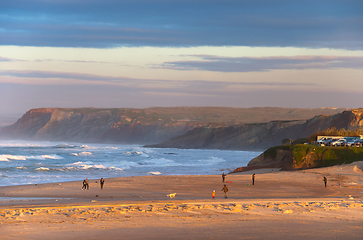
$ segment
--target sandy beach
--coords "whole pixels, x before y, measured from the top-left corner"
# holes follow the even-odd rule
[[[357,162],[352,164],[325,168],[295,171],[279,171],[279,169],[266,169],[227,175],[225,184],[229,187],[228,198],[224,198],[222,191],[223,184],[221,175],[157,176],[114,178],[105,178],[104,189],[100,190],[99,179],[90,179],[90,190],[81,190],[82,182],[69,182],[0,187],[0,239],[223,239],[363,239],[363,162]],[[255,185],[252,185],[251,176],[256,173]],[[324,187],[323,176],[328,178],[327,188]],[[216,198],[212,198],[212,190],[216,190]],[[168,195],[176,192],[175,198],[168,197]]]

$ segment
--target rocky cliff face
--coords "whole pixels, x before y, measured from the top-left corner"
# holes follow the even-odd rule
[[[363,121],[363,109],[357,109],[329,116],[323,115],[315,117],[306,121],[274,121],[263,124],[245,124],[226,127],[202,127],[194,129],[184,135],[175,138],[165,142],[150,146],[153,147],[168,148],[172,147],[181,148],[196,148],[242,150],[264,150],[277,145],[281,145],[283,138],[293,139],[306,138],[319,131],[334,127],[338,129],[343,128],[349,130],[361,128]]]
[[[282,139],[286,138],[295,139],[309,136],[317,131],[333,126],[350,128],[362,126],[362,110],[349,111],[331,116],[326,115],[313,118],[309,120],[291,120],[292,118],[303,119],[316,113],[336,113],[340,109],[294,109],[272,108],[252,108],[248,109],[201,107],[179,107],[174,108],[122,109],[99,109],[89,108],[73,109],[51,108],[33,109],[29,111],[13,125],[0,129],[0,137],[5,138],[35,140],[94,142],[104,142],[138,144],[156,144],[150,146],[157,147],[194,148],[217,149],[250,150],[263,150],[273,146],[281,144]],[[270,121],[280,117],[281,121]],[[261,123],[266,120],[271,122]]]
[[[146,120],[138,110],[125,109],[121,110],[107,109],[93,109],[89,110],[83,109],[48,109],[33,109],[29,111],[13,125],[4,128],[0,130],[0,136],[3,138],[38,140],[96,142],[108,142],[136,144],[147,144],[160,142],[183,134],[200,125],[196,123],[172,121],[167,121],[164,119],[150,120]]]

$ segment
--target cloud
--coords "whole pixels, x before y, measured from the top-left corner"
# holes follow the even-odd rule
[[[194,61],[184,61],[166,62],[160,66],[155,66],[155,68],[160,68],[178,70],[202,70],[207,71],[230,72],[259,72],[280,69],[323,69],[342,68],[363,69],[363,57],[352,57],[318,56],[305,56],[283,57],[262,57],[258,58],[254,57],[240,57],[234,58],[203,55],[194,55],[194,57],[198,57],[202,60]]]
[[[13,59],[2,57],[0,57],[0,62],[9,62],[13,61]]]
[[[74,73],[62,72],[40,71],[19,71],[15,70],[11,71],[10,70],[6,71],[0,71],[0,76],[7,76],[21,78],[38,78],[45,79],[74,79],[78,80],[99,81],[110,81],[131,80],[131,78],[115,77],[103,76],[91,74]]]
[[[288,87],[307,86],[311,86],[311,84],[300,82],[278,82],[276,81],[266,82],[230,81],[217,81],[195,80],[191,81],[179,80],[147,79],[142,79],[122,77],[114,77],[91,74],[76,73],[70,72],[35,71],[24,71],[11,70],[6,71],[0,71],[0,77],[5,76],[22,79],[23,78],[32,80],[35,79],[48,79],[50,85],[54,79],[61,80],[80,80],[85,82],[83,83],[91,83],[95,81],[99,81],[105,83],[111,83],[117,85],[129,86],[136,89],[144,89],[144,91],[148,91],[148,89],[161,89],[158,91],[170,91],[175,92],[186,91],[184,92],[199,91],[221,90],[233,86],[241,86],[264,87]],[[43,83],[34,83],[38,85]]]
[[[14,0],[10,1],[2,1],[0,11],[0,45],[72,47],[111,48],[118,46],[170,46],[174,47],[207,45],[212,46],[289,46],[319,48],[324,47],[334,48],[363,49],[363,9],[363,1],[354,0],[339,0],[335,1],[327,0],[307,0],[301,1],[279,0],[274,1],[268,0],[241,1],[231,0],[178,0],[174,1],[158,0],[153,1],[149,0],[106,0],[102,1],[90,0],[67,0],[63,1],[37,0]]]
[[[38,59],[31,62],[59,62],[76,63],[87,63],[104,64],[116,64],[112,62],[100,61],[94,61],[78,60],[67,60],[51,59]]]

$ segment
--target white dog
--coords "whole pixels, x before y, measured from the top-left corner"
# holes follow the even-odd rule
[[[169,194],[166,196],[171,198],[172,199],[173,197],[174,199],[177,193],[171,193],[173,194]]]

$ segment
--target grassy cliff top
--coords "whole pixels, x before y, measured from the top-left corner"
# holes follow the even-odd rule
[[[263,153],[265,159],[266,158],[275,159],[277,155],[277,150],[284,150],[288,151],[292,154],[291,165],[291,169],[309,168],[320,167],[325,167],[343,164],[348,164],[357,161],[363,161],[363,147],[322,147],[315,145],[296,144],[298,145],[288,145],[278,146],[270,148]]]

